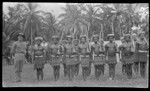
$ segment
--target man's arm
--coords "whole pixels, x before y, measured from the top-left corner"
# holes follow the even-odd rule
[[[15,53],[15,52],[17,45],[16,47],[16,42],[14,42],[12,46],[11,53],[13,56]]]

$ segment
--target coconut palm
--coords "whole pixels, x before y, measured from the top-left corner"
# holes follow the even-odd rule
[[[54,15],[53,16],[51,12],[45,12],[44,17],[45,15],[44,20],[46,24],[43,24],[43,31],[45,32],[43,32],[46,38],[44,38],[48,40],[46,41],[50,41],[52,36],[53,35],[58,34],[59,30],[58,32],[59,29],[57,28],[58,26],[56,22],[56,19]]]
[[[60,22],[59,23],[62,27],[64,32],[62,33],[68,34],[66,33],[71,34],[73,34],[71,35],[75,37],[75,38],[78,36],[75,36],[77,32],[82,31],[81,28],[82,25],[87,25],[87,22],[83,20],[85,19],[82,18],[81,12],[77,6],[78,5],[73,4],[75,5],[68,4],[67,3],[65,8],[61,8],[66,12],[61,14],[60,14],[59,18],[62,18]]]
[[[95,33],[100,33],[101,28],[100,30],[101,27],[102,29],[103,23],[101,17],[100,18],[101,12],[99,13],[97,12],[101,9],[95,7],[95,4],[79,4],[79,6],[82,12],[83,12],[82,16],[84,20],[85,20],[89,23],[88,26],[88,37],[91,38],[91,36]]]

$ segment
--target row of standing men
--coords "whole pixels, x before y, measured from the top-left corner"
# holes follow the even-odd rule
[[[53,68],[53,72],[55,81],[59,80],[60,72],[60,65],[63,64],[64,70],[64,76],[69,78],[67,79],[72,80],[79,74],[79,65],[81,65],[82,71],[83,80],[85,80],[90,76],[91,72],[91,67],[92,63],[93,63],[95,70],[95,77],[97,80],[102,76],[104,75],[105,68],[105,64],[108,64],[109,68],[109,79],[112,80],[115,78],[115,68],[117,63],[117,59],[116,55],[118,52],[120,60],[122,63],[122,73],[127,76],[127,78],[131,79],[133,74],[132,69],[134,66],[134,70],[137,75],[138,72],[140,68],[140,73],[143,78],[145,78],[146,71],[147,57],[148,49],[148,45],[144,39],[143,41],[143,34],[141,34],[140,42],[135,42],[128,33],[121,40],[122,43],[119,47],[114,41],[114,35],[109,33],[108,37],[109,41],[105,46],[104,44],[104,40],[100,39],[99,35],[94,35],[92,39],[94,41],[90,44],[88,41],[87,36],[84,35],[80,37],[80,40],[73,40],[72,36],[67,36],[67,40],[62,44],[60,44],[58,36],[53,36],[52,39],[53,43],[49,43],[48,47],[45,49],[41,44],[44,38],[40,37],[36,37],[35,40],[35,45],[29,49],[34,53],[34,69],[36,70],[37,80],[43,80],[44,76],[43,70],[46,63],[50,63]],[[21,75],[23,64],[22,60],[25,60],[24,56],[26,45],[25,43],[19,42],[19,38],[23,36],[22,35],[21,33],[18,39],[18,40],[15,44],[16,48],[13,47],[13,50],[15,50],[15,59],[16,77],[18,78],[17,82],[21,82]]]

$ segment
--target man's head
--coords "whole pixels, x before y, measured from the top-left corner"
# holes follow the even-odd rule
[[[92,40],[95,42],[98,42],[99,40],[99,36],[98,35],[94,35]]]
[[[23,41],[24,37],[25,36],[21,33],[19,33],[18,36],[18,41]]]
[[[114,34],[109,34],[108,36],[108,40],[111,42],[115,41],[114,40]]]
[[[142,31],[139,35],[139,38],[142,40],[144,40],[145,33],[143,32]]]
[[[80,38],[80,42],[85,43],[87,39],[85,35],[82,35]]]
[[[76,47],[79,43],[79,40],[77,39],[76,38],[73,42]]]
[[[73,36],[67,36],[67,43],[72,43],[73,38],[71,37]]]
[[[128,42],[131,41],[131,37],[130,34],[125,34],[124,38],[126,39],[124,40]]]
[[[35,40],[35,44],[41,45],[40,44],[42,43],[43,39],[42,37],[36,37]]]
[[[58,44],[59,40],[58,42],[59,39],[58,36],[54,36],[53,35],[52,40],[54,44]]]

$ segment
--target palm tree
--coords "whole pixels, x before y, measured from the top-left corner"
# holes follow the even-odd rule
[[[44,19],[46,20],[44,20],[46,24],[43,24],[43,31],[45,32],[43,32],[48,42],[49,40],[50,42],[52,35],[58,34],[59,30],[58,32],[59,28],[57,28],[58,26],[56,22],[56,19],[54,15],[53,16],[51,12],[45,12],[44,16],[46,17]]]
[[[100,33],[99,29],[100,30],[103,30],[99,28],[102,28],[103,24],[101,17],[98,17],[102,14],[100,13],[101,14],[96,13],[99,11],[99,8],[97,8],[96,9],[95,4],[80,4],[77,6],[79,6],[82,12],[86,12],[82,14],[83,19],[87,21],[89,23],[88,26],[88,36],[90,39],[92,35],[95,31],[95,33]]]
[[[82,25],[87,25],[87,22],[83,20],[85,19],[82,18],[81,12],[77,6],[78,5],[73,4],[75,5],[66,4],[66,7],[65,8],[61,8],[66,12],[61,14],[60,13],[59,18],[62,18],[60,22],[59,21],[60,26],[64,26],[62,27],[64,32],[62,33],[68,34],[66,33],[71,33],[75,38],[78,36],[75,36],[77,32],[81,32],[82,31],[81,28]]]
[[[107,34],[111,32],[112,33],[114,34],[114,31],[113,22],[115,18],[115,13],[111,12],[115,10],[111,7],[110,8],[111,4],[107,4],[103,3],[104,4],[99,4],[94,6],[99,8],[101,12],[98,17],[100,17],[102,20],[103,26],[103,30],[106,30],[104,31],[103,31],[103,35],[106,36],[107,36]],[[106,40],[106,37],[104,37],[104,40]]]

